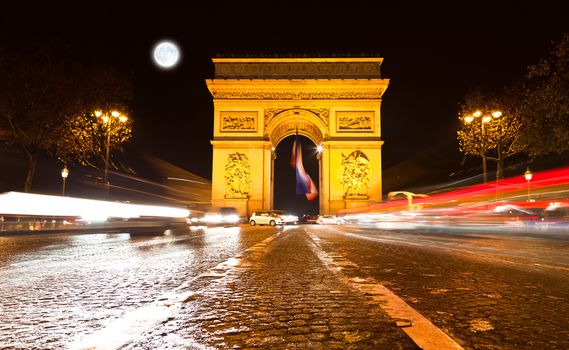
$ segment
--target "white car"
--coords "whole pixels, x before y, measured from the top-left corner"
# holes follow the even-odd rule
[[[345,222],[343,218],[335,215],[320,215],[317,220],[317,223],[322,225],[323,224],[334,224],[338,225],[346,223]]]
[[[283,221],[279,214],[275,212],[271,211],[259,211],[253,213],[249,219],[250,226],[261,225],[268,225],[273,226],[278,225],[282,225]]]

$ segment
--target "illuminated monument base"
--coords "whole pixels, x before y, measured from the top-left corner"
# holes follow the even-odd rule
[[[212,183],[212,207],[216,208],[229,206],[236,207],[243,216],[262,209],[274,209],[274,150],[283,139],[296,133],[306,136],[324,149],[319,155],[319,208],[321,214],[337,213],[344,209],[362,206],[381,201],[382,195],[380,109],[382,96],[389,82],[380,76],[381,58],[214,58],[215,72],[214,79],[206,80],[214,102],[214,123]]]

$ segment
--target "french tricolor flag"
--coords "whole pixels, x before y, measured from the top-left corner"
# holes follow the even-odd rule
[[[296,194],[299,195],[305,194],[308,200],[314,200],[318,195],[318,191],[314,183],[310,177],[306,172],[303,165],[302,158],[302,154],[301,143],[297,134],[295,140],[293,144],[291,160],[291,166],[296,169]]]

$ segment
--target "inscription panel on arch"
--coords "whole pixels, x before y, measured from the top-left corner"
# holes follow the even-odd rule
[[[375,111],[336,111],[336,132],[344,132],[351,133],[355,132],[362,133],[374,133],[375,117]]]
[[[257,132],[258,128],[258,111],[220,111],[220,132],[229,133],[240,132],[238,133],[248,132],[246,133],[253,132],[251,133]]]

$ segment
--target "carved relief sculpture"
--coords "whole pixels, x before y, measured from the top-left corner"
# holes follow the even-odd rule
[[[361,151],[357,150],[346,156],[342,153],[342,165],[344,170],[340,180],[344,190],[346,198],[366,198],[367,200],[370,179],[369,176],[369,160],[365,154]]]
[[[225,166],[225,181],[226,183],[225,198],[246,198],[250,190],[251,179],[250,176],[250,166],[248,158],[245,154],[236,152],[228,155],[227,162]]]
[[[274,117],[280,113],[288,109],[276,108],[266,108],[265,111],[265,115],[264,122],[265,128]]]
[[[317,108],[319,109],[302,108],[302,110],[308,111],[315,114],[327,127],[329,123],[329,112],[328,108]],[[271,120],[281,113],[290,110],[286,108],[266,108],[265,111],[265,128],[269,124]]]
[[[337,130],[346,132],[357,131],[373,131],[373,123],[374,111],[363,111],[359,112],[349,111],[336,111],[337,119]]]
[[[281,100],[302,99],[306,100],[313,99],[329,99],[333,100],[340,99],[365,99],[380,98],[385,89],[376,87],[370,88],[351,88],[347,89],[337,88],[291,88],[276,88],[270,89],[241,87],[237,88],[223,88],[211,87],[210,91],[215,99],[276,99]]]
[[[239,111],[229,112],[223,111],[220,113],[221,121],[221,132],[252,132],[256,131],[257,127],[257,117],[258,113],[255,111],[249,112],[243,111]]]

